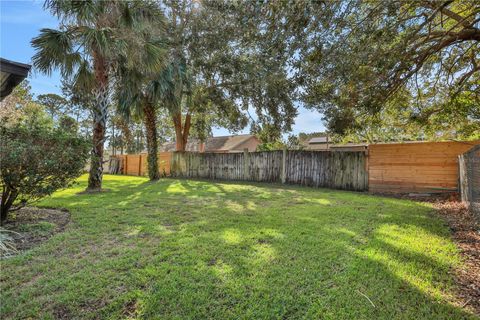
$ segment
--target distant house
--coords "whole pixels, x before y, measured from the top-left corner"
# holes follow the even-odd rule
[[[334,144],[330,141],[328,136],[323,136],[321,137],[314,137],[308,140],[304,146],[305,150],[320,150],[343,151],[366,151],[368,144],[366,143],[354,143],[338,144]]]
[[[315,137],[311,138],[306,142],[305,149],[310,150],[328,150],[331,144],[331,143],[328,136],[323,136],[319,137]]]
[[[251,152],[256,151],[257,147],[261,142],[255,135],[244,135],[222,136],[216,137],[209,137],[205,143],[202,143],[195,139],[190,139],[187,144],[186,151],[195,152],[229,153],[242,152],[246,149]],[[169,142],[160,146],[160,151],[165,152],[176,151],[175,142]]]
[[[26,78],[31,67],[30,65],[20,63],[1,58],[0,59],[0,101],[10,94],[15,87]]]

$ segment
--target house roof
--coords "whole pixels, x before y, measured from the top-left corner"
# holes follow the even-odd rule
[[[328,137],[326,136],[322,136],[324,137],[314,137],[309,140],[308,139],[308,144],[320,144],[327,143],[328,141]]]
[[[345,143],[343,144],[333,144],[329,147],[334,148],[341,148],[358,147],[366,147],[370,144],[366,143]]]
[[[253,138],[257,139],[254,135],[246,134],[244,135],[223,136],[215,137],[211,137],[207,138],[205,145],[205,152],[214,152],[225,151],[240,150],[239,147],[242,144]],[[187,142],[186,151],[196,152],[200,151],[200,145],[199,141],[195,139],[192,139]],[[175,142],[169,142],[164,144],[159,148],[163,151],[175,151]]]
[[[1,100],[10,94],[15,87],[26,78],[31,67],[30,65],[20,63],[1,58],[0,59],[0,100]]]

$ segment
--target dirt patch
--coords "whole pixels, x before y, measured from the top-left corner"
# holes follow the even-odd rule
[[[122,315],[128,317],[128,318],[133,317],[136,315],[138,307],[137,304],[136,300],[129,300],[124,306],[122,313]]]
[[[376,196],[380,196],[388,198],[392,198],[403,199],[421,202],[437,203],[440,202],[459,202],[459,194],[456,192],[432,193],[380,193],[374,192],[376,193],[370,193]]]
[[[64,209],[49,209],[43,208],[27,207],[15,212],[11,213],[4,226],[4,228],[12,231],[13,243],[17,251],[24,251],[36,246],[45,241],[55,234],[63,231],[70,220],[70,215],[68,211]]]

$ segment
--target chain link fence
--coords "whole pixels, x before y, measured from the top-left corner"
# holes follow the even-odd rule
[[[459,167],[461,199],[468,204],[469,208],[473,213],[478,221],[480,222],[480,145],[477,145],[467,152],[459,156]]]

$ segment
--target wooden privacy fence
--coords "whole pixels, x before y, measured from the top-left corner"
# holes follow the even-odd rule
[[[147,154],[136,154],[130,155],[118,155],[113,158],[118,158],[119,163],[114,165],[113,167],[111,163],[109,167],[115,171],[110,173],[121,173],[127,175],[131,175],[142,176],[146,175],[148,171],[147,166]],[[158,154],[158,163],[160,174],[166,176],[170,175],[171,157],[171,152],[162,152]]]
[[[480,223],[480,145],[478,145],[467,152],[459,156],[460,191],[462,201],[466,202],[470,210],[476,217]]]
[[[368,150],[369,190],[373,192],[403,193],[416,192],[449,192],[458,190],[458,156],[470,149],[480,141],[475,141],[463,142],[449,141],[447,142],[418,142],[370,144]]]
[[[366,153],[362,151],[283,151],[228,153],[174,153],[164,152],[159,154],[160,174],[191,178],[275,182],[351,190],[367,190],[380,193],[441,192],[457,191],[459,178],[459,156],[480,143],[480,141],[460,142],[423,142],[370,144]],[[118,156],[120,169],[112,173],[121,173],[131,175],[147,175],[147,154],[127,155]]]
[[[190,152],[180,153],[173,153],[171,165],[171,175],[175,177],[212,179],[217,180],[229,180],[267,182],[278,182],[318,187],[325,187],[337,189],[364,191],[368,190],[368,179],[365,152],[339,152],[317,151],[288,151],[247,152],[241,153],[194,153]]]

